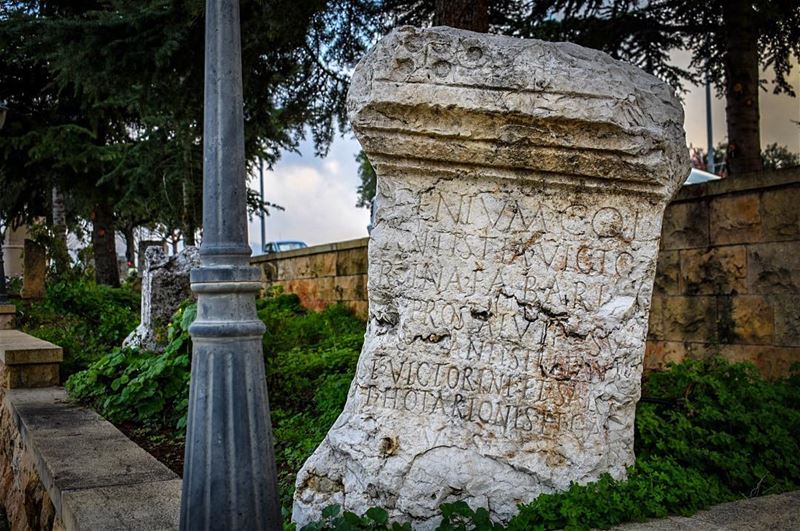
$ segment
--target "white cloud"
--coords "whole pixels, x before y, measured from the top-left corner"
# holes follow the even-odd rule
[[[365,209],[356,207],[356,189],[359,183],[355,155],[359,149],[358,143],[352,138],[337,138],[332,145],[327,158],[321,159],[313,156],[313,147],[309,141],[300,145],[300,154],[286,153],[270,172],[265,169],[265,200],[285,207],[285,211],[272,210],[266,221],[266,241],[285,240],[300,240],[312,245],[365,237],[370,213]],[[250,243],[254,250],[260,249],[260,220],[255,216],[249,224]],[[258,189],[258,175],[252,175],[250,182],[250,188]]]

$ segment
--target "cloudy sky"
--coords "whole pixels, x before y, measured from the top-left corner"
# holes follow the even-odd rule
[[[264,169],[265,200],[285,207],[284,211],[272,210],[266,220],[266,241],[287,240],[300,240],[312,245],[357,238],[366,237],[370,214],[367,209],[355,207],[357,198],[356,189],[359,183],[355,158],[359,150],[358,142],[349,135],[345,137],[337,137],[324,160],[315,156],[312,142],[307,141],[300,145],[300,154],[286,152],[271,171]],[[254,217],[249,223],[250,241],[254,251],[260,248],[260,218]],[[249,185],[258,191],[258,175],[252,175]]]
[[[267,218],[266,227],[267,241],[282,240],[300,240],[312,245],[357,238],[366,237],[369,214],[366,209],[356,207],[356,189],[359,183],[355,156],[359,150],[359,144],[349,135],[335,139],[326,159],[315,158],[313,147],[309,141],[300,145],[300,154],[285,153],[271,171],[265,171],[266,200],[284,206],[285,211],[275,211]],[[788,146],[791,151],[800,153],[800,127],[791,121],[800,121],[800,98],[792,98],[785,95],[777,96],[761,91],[761,124],[762,146],[775,142]],[[704,87],[695,87],[684,98],[686,139],[692,145],[706,147],[705,107]],[[715,99],[712,106],[714,145],[725,139],[724,100]],[[260,247],[260,221],[255,217],[250,224],[250,241],[255,253]],[[792,73],[792,85],[800,89],[800,68],[796,67]],[[258,190],[257,175],[251,178],[250,186]]]

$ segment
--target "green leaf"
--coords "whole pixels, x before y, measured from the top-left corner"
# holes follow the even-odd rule
[[[386,524],[388,521],[388,512],[381,508],[377,507],[373,507],[368,509],[366,513],[366,517],[379,524]]]
[[[326,507],[322,510],[322,517],[327,519],[336,517],[341,512],[341,506],[337,504],[333,504]]]

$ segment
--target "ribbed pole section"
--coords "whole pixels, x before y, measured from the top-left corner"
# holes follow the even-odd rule
[[[200,249],[201,266],[191,274],[192,289],[198,297],[198,316],[189,331],[194,340],[180,526],[181,530],[278,530],[282,527],[261,339],[266,328],[256,315],[255,294],[260,287],[260,272],[249,264],[250,251],[247,234],[246,199],[240,35],[238,0],[206,0],[203,241]]]

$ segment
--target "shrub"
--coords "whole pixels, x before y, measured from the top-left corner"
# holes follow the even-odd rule
[[[133,349],[116,348],[81,372],[75,374],[64,384],[73,398],[91,404],[98,412],[109,420],[116,423],[133,421],[140,425],[156,427],[173,426],[179,431],[185,427],[188,402],[191,344],[187,329],[196,316],[196,305],[184,303],[176,313],[168,329],[169,342],[163,353],[159,354]]]
[[[139,319],[139,294],[129,287],[113,288],[85,280],[77,281],[57,281],[47,286],[46,296],[43,300],[17,301],[17,320],[19,328],[27,333],[61,346],[64,350],[64,361],[61,366],[62,379],[86,367],[90,363],[120,344],[127,335],[137,326]]]
[[[286,508],[290,503],[295,473],[321,441],[343,408],[363,340],[365,325],[343,306],[332,306],[320,312],[312,312],[304,309],[295,295],[279,295],[257,300],[258,315],[267,325],[264,346],[277,459],[279,463],[280,485]],[[184,303],[175,315],[169,328],[169,342],[163,354],[116,348],[67,381],[65,386],[73,398],[92,405],[99,412],[114,423],[133,422],[159,432],[173,427],[176,439],[182,436],[188,405],[191,345],[188,329],[196,314],[196,305]]]
[[[279,480],[284,510],[288,515],[297,471],[320,443],[344,407],[349,386],[352,380],[363,341],[365,325],[343,306],[337,305],[331,306],[320,312],[312,312],[304,309],[295,295],[280,294],[257,301],[259,316],[268,328],[263,340],[274,432],[276,458],[279,465]]]

